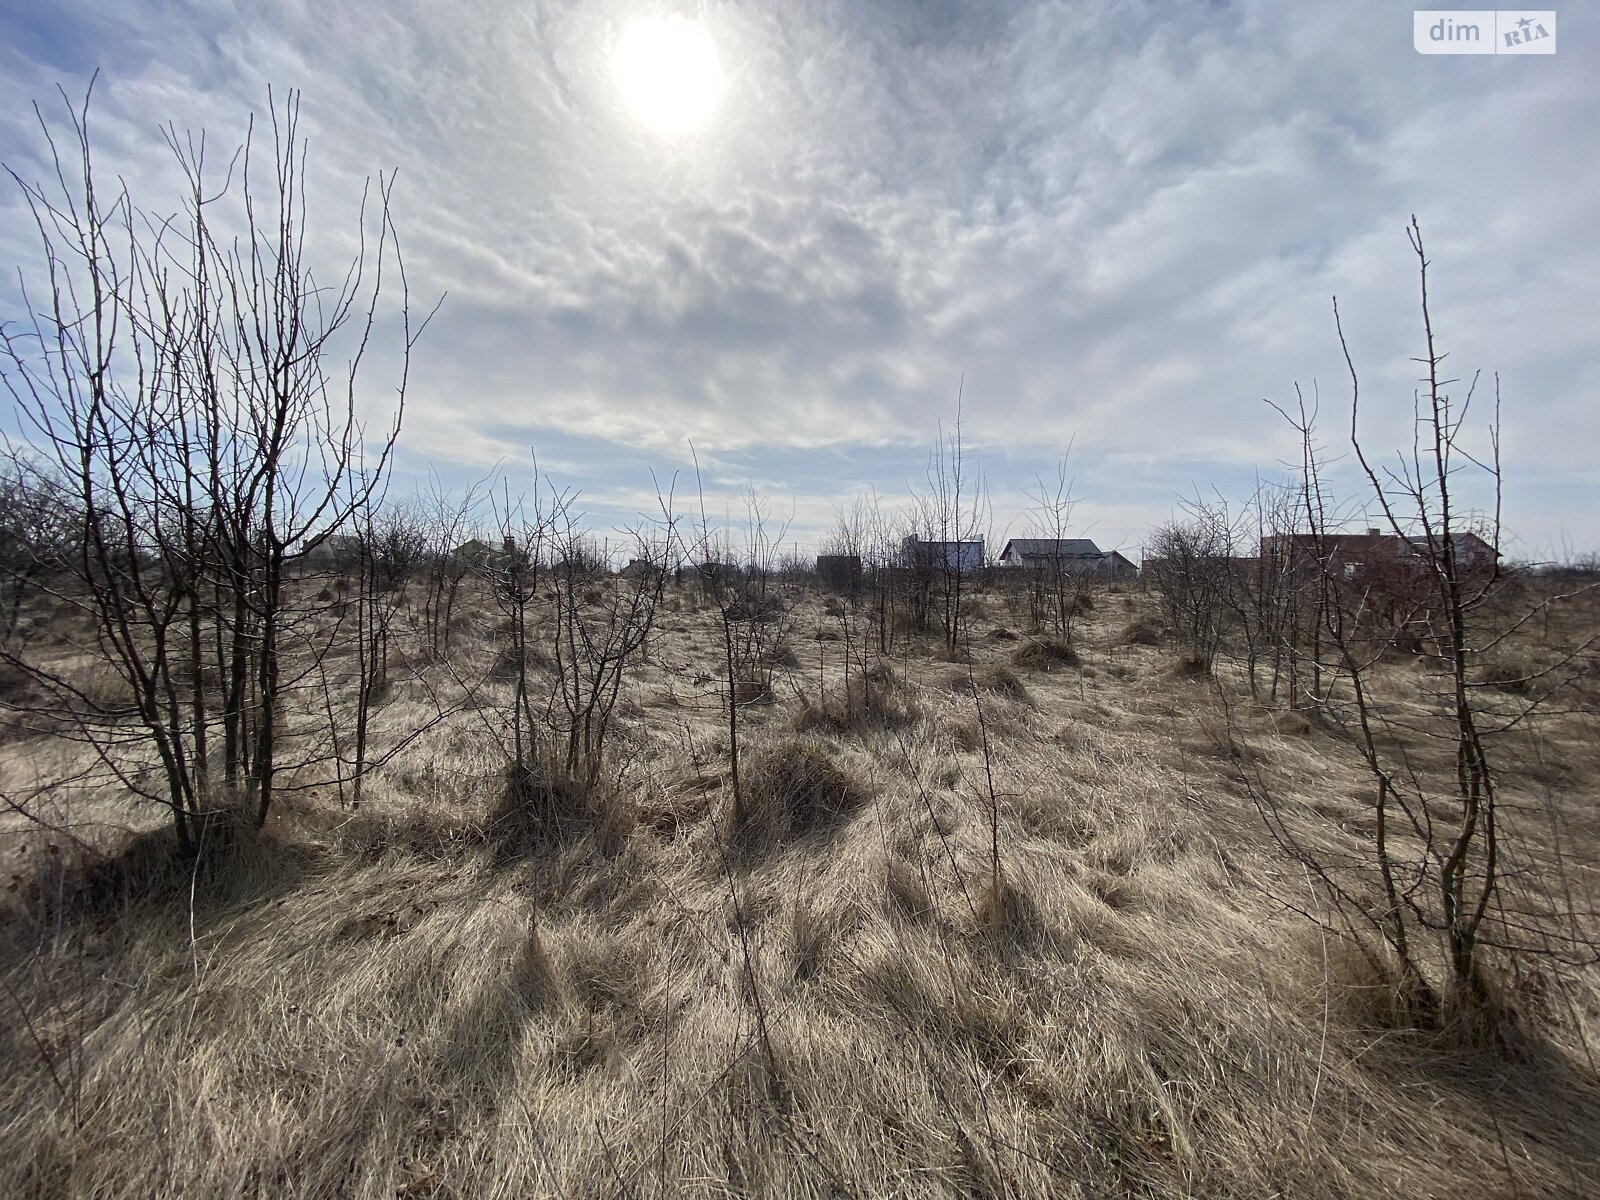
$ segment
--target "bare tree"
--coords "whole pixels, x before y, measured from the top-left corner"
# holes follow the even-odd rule
[[[73,531],[79,520],[62,501],[59,488],[22,449],[8,448],[0,459],[0,646],[9,646],[16,635],[23,605],[47,590],[73,559]]]
[[[1058,461],[1054,480],[1046,481],[1041,475],[1035,478],[1036,491],[1027,494],[1030,501],[1029,524],[1031,533],[1052,547],[1045,555],[1023,560],[1021,574],[1031,621],[1035,629],[1049,633],[1071,648],[1074,621],[1088,601],[1091,577],[1089,568],[1066,555],[1061,548],[1068,539],[1074,503],[1067,456]]]
[[[25,322],[4,327],[3,380],[38,456],[66,491],[64,503],[78,521],[71,593],[130,697],[128,714],[33,660],[17,660],[74,719],[80,732],[134,792],[169,806],[181,849],[192,850],[197,819],[214,804],[210,673],[221,696],[224,782],[243,786],[256,822],[265,821],[276,789],[280,705],[286,683],[280,643],[289,619],[288,568],[343,527],[385,474],[399,424],[409,357],[416,340],[389,204],[393,180],[381,178],[359,215],[360,247],[337,286],[319,282],[304,245],[304,144],[298,132],[298,95],[272,111],[270,156],[262,169],[254,126],[218,180],[203,136],[165,131],[186,188],[181,212],[167,217],[138,208],[126,190],[105,190],[95,169],[86,99],[68,110],[69,151],[63,151],[41,113],[38,119],[55,168],[51,185],[18,182],[39,237],[42,282],[24,283]],[[399,405],[390,429],[371,448],[356,410],[357,382],[378,316],[388,271],[400,285]],[[152,785],[118,733],[125,715],[136,719],[159,765]],[[226,235],[212,221],[227,203],[242,214],[238,231]]]
[[[372,713],[389,690],[391,636],[407,599],[408,589],[423,560],[426,534],[414,514],[399,506],[382,507],[382,496],[375,493],[366,496],[354,515],[354,533],[349,543],[355,580],[356,702],[352,780],[352,807],[360,806],[369,756],[368,747]]]
[[[440,659],[450,653],[456,607],[463,585],[471,574],[473,565],[471,555],[461,551],[475,528],[486,485],[484,481],[474,482],[458,497],[449,492],[435,474],[430,473],[428,485],[419,500],[426,534],[424,592],[421,616],[422,634],[429,654]]]
[[[784,641],[788,629],[785,606],[775,587],[775,571],[789,522],[774,522],[768,508],[752,486],[745,491],[746,514],[743,552],[734,552],[729,530],[713,531],[706,514],[704,493],[696,457],[700,518],[698,533],[701,582],[718,613],[723,644],[724,708],[727,725],[734,823],[741,826],[746,816],[740,764],[740,710],[743,705],[771,698],[775,651]]]
[[[960,397],[954,427],[948,432],[941,426],[927,472],[930,494],[915,498],[915,536],[925,547],[912,546],[913,569],[930,573],[938,588],[946,655],[954,659],[959,653],[964,635],[963,606],[967,577],[973,566],[967,547],[979,545],[988,517],[987,495],[981,475],[976,475],[966,453]],[[924,549],[929,542],[938,547],[930,553]]]
[[[561,709],[556,728],[565,741],[563,771],[589,793],[599,784],[605,764],[605,751],[627,668],[645,651],[664,593],[668,564],[677,534],[671,490],[661,497],[661,512],[654,522],[643,522],[625,532],[632,551],[628,569],[616,575],[586,565],[594,560],[592,542],[580,531],[570,504],[556,508],[555,544],[566,568],[556,574],[552,589],[554,658]]]
[[[1232,584],[1232,537],[1224,516],[1203,504],[1190,507],[1186,519],[1174,519],[1154,529],[1145,553],[1145,573],[1162,598],[1168,616],[1191,654],[1209,671],[1224,636]]]
[[[1516,681],[1517,703],[1503,700],[1504,681],[1484,678],[1485,655],[1542,608],[1490,622],[1506,580],[1496,553],[1476,537],[1481,529],[1498,545],[1500,484],[1498,383],[1483,452],[1469,445],[1466,421],[1478,386],[1476,376],[1457,400],[1433,330],[1427,257],[1415,218],[1407,230],[1418,265],[1424,345],[1422,387],[1413,395],[1417,441],[1385,468],[1369,453],[1360,428],[1360,384],[1335,302],[1335,321],[1351,381],[1349,444],[1388,533],[1342,540],[1315,434],[1315,411],[1301,399],[1294,413],[1279,409],[1301,436],[1303,532],[1283,540],[1286,571],[1315,578],[1312,702],[1353,739],[1374,785],[1373,819],[1363,858],[1340,864],[1306,846],[1259,775],[1245,774],[1270,829],[1319,879],[1340,919],[1375,934],[1393,956],[1408,998],[1422,1014],[1437,1010],[1442,998],[1430,970],[1429,944],[1439,944],[1445,968],[1442,993],[1464,1012],[1482,1014],[1490,999],[1481,964],[1486,945],[1515,957],[1531,953],[1592,954],[1532,898],[1508,895],[1505,864],[1517,856],[1502,827],[1495,738],[1528,724],[1561,684],[1558,668],[1595,643],[1592,638],[1564,657]],[[1392,588],[1392,576],[1407,579],[1405,627],[1422,629],[1419,642],[1428,682],[1419,696],[1429,708],[1427,720],[1397,716],[1382,697],[1378,665],[1396,635],[1394,612],[1371,602],[1375,579]],[[1417,739],[1443,747],[1453,767],[1445,773],[1431,769],[1406,747]],[[1470,472],[1493,506],[1489,515],[1473,514],[1459,500]],[[1384,571],[1374,574],[1365,560],[1384,547]]]

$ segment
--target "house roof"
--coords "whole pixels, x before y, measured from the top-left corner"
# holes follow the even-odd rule
[[[1001,555],[1002,560],[1014,556],[1071,557],[1103,557],[1102,552],[1092,540],[1083,538],[1071,539],[1023,539],[1009,539]]]
[[[1426,536],[1412,534],[1402,537],[1391,533],[1369,532],[1362,534],[1346,534],[1326,533],[1321,536],[1321,542],[1329,551],[1356,550],[1370,550],[1393,551],[1403,547],[1415,553],[1424,553],[1427,548]],[[1457,551],[1470,553],[1489,552],[1498,557],[1500,552],[1473,531],[1456,531],[1451,534],[1452,544]],[[1260,540],[1263,547],[1286,544],[1311,547],[1317,544],[1317,535],[1306,533],[1267,535]]]
[[[1458,531],[1451,534],[1451,544],[1456,550],[1471,553],[1479,551],[1489,551],[1499,558],[1499,552],[1484,539],[1474,532],[1468,531]],[[1403,540],[1419,553],[1426,552],[1428,542],[1425,536],[1413,535]]]

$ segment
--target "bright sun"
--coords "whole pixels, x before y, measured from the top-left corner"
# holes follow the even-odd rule
[[[613,72],[626,103],[638,118],[662,135],[675,136],[691,133],[709,118],[722,92],[723,77],[713,41],[696,21],[677,16],[643,18],[630,22],[619,41],[613,57]]]

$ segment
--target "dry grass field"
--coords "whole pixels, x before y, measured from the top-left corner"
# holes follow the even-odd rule
[[[499,682],[382,765],[354,812],[327,787],[285,792],[263,830],[217,822],[210,851],[186,866],[159,811],[133,805],[73,744],[14,715],[0,747],[0,785],[35,814],[4,816],[5,904],[0,946],[0,1196],[407,1197],[900,1196],[1587,1197],[1600,1188],[1600,972],[1548,959],[1490,968],[1504,1027],[1492,1041],[1402,1019],[1392,979],[1318,921],[1319,891],[1264,830],[1251,790],[1269,787],[1301,840],[1336,856],[1371,820],[1371,785],[1353,745],[1324,722],[1249,701],[1233,663],[1192,678],[1144,591],[1107,587],[1079,622],[1076,665],[1027,640],[1002,596],[976,596],[969,665],[912,649],[881,665],[871,719],[839,720],[844,658],[818,595],[795,591],[775,691],[740,712],[746,812],[736,828],[729,805],[718,613],[674,587],[646,657],[626,681],[610,758],[617,779],[557,834],[531,832],[507,798],[505,758],[490,726]],[[1516,842],[1513,884],[1592,940],[1600,869],[1600,760],[1592,693],[1503,741],[1503,808]],[[493,658],[494,608],[469,596],[455,663],[408,662],[377,715],[381,739],[428,723],[441,695]],[[1527,656],[1586,637],[1600,605],[1581,600],[1521,634]],[[1401,713],[1418,686],[1418,664],[1398,655],[1383,668],[1384,702]],[[68,661],[76,632],[41,610],[21,634]]]

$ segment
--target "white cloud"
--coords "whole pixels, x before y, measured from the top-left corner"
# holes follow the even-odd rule
[[[1409,13],[1378,4],[1100,4],[701,6],[729,76],[722,105],[702,136],[665,143],[629,119],[610,80],[607,53],[629,13],[658,6],[623,3],[411,3],[375,8],[367,4],[70,7],[15,39],[0,76],[0,158],[30,165],[25,103],[96,56],[106,69],[96,114],[115,160],[136,181],[162,159],[159,120],[237,129],[269,85],[302,87],[315,168],[314,216],[337,219],[369,171],[400,167],[399,214],[415,291],[451,294],[417,362],[406,454],[479,468],[542,441],[590,447],[596,494],[640,486],[611,461],[683,463],[685,441],[780,485],[795,454],[810,450],[819,466],[795,501],[809,522],[849,479],[818,447],[926,445],[964,377],[973,442],[1019,463],[1049,461],[1076,436],[1086,504],[1099,492],[1106,540],[1134,544],[1207,461],[1226,479],[1289,456],[1294,439],[1259,401],[1316,378],[1332,411],[1345,386],[1328,298],[1337,292],[1379,429],[1396,430],[1419,352],[1415,278],[1402,231],[1410,212],[1422,217],[1435,261],[1436,316],[1457,363],[1499,369],[1507,397],[1505,447],[1511,472],[1567,483],[1565,490],[1515,492],[1507,518],[1531,543],[1600,543],[1600,520],[1571,501],[1599,484],[1589,448],[1600,435],[1595,165],[1589,87],[1600,53],[1574,30],[1553,59],[1423,58],[1409,48]],[[81,49],[53,55],[52,30]],[[15,227],[0,243],[7,262],[19,244]],[[339,250],[340,225],[317,245]]]

